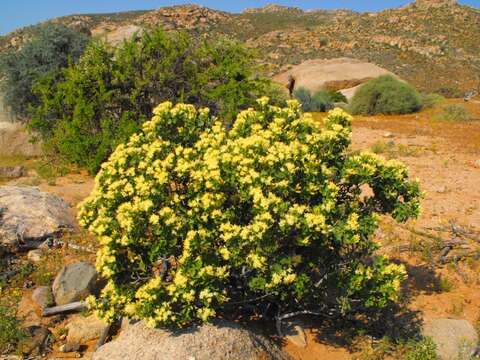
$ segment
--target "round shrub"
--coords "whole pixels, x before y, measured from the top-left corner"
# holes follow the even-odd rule
[[[355,93],[350,103],[349,110],[354,114],[370,115],[377,114],[403,114],[415,112],[421,109],[422,105],[420,94],[411,86],[397,79],[390,75],[384,75],[369,81],[360,87]]]
[[[435,115],[434,119],[438,120],[453,121],[468,121],[472,120],[472,116],[470,112],[464,106],[457,104],[452,104],[443,107],[441,112]]]
[[[48,24],[39,28],[34,38],[22,46],[19,50],[15,49],[10,50],[0,55],[0,69],[3,74],[3,81],[1,87],[4,93],[5,103],[18,118],[25,119],[30,115],[29,107],[38,105],[40,97],[32,91],[35,83],[41,76],[48,76],[54,83],[61,80],[60,71],[78,60],[85,48],[89,39],[85,34],[59,24]]]
[[[79,223],[98,237],[101,247],[97,255],[97,271],[109,281],[97,299],[89,298],[90,305],[102,317],[110,320],[122,316],[144,319],[151,325],[185,326],[194,321],[205,321],[214,316],[230,315],[248,309],[277,316],[295,310],[343,314],[383,307],[395,300],[405,273],[404,267],[374,253],[378,246],[371,238],[377,227],[379,214],[389,214],[400,222],[418,214],[420,193],[417,183],[409,180],[406,167],[396,160],[387,161],[371,153],[349,154],[351,116],[339,109],[329,112],[323,127],[308,114],[302,115],[298,101],[289,101],[286,108],[270,106],[266,97],[258,99],[257,108],[240,112],[229,131],[205,109],[196,110],[193,105],[163,103],[154,109],[154,116],[125,144],[119,145],[97,175],[93,192],[80,206]],[[361,192],[366,186],[371,189],[371,196]]]

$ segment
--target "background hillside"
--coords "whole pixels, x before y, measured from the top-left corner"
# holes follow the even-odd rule
[[[183,29],[202,37],[214,37],[223,35],[243,41],[259,52],[271,75],[278,74],[290,66],[309,59],[349,57],[374,63],[398,75],[423,91],[437,91],[442,88],[450,88],[455,91],[462,92],[478,87],[480,70],[480,9],[459,5],[452,1],[421,0],[401,8],[391,9],[377,13],[358,13],[346,10],[326,11],[322,10],[304,11],[300,9],[270,5],[263,8],[248,9],[238,15],[192,5],[161,8],[156,10],[106,14],[74,15],[49,20],[82,29],[93,36],[105,37],[114,43],[142,28],[150,28],[161,25],[167,30]],[[17,47],[35,31],[35,26],[17,30],[0,39],[0,51],[13,47]]]

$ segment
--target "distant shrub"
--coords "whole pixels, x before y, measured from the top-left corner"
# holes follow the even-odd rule
[[[16,116],[25,119],[29,114],[29,107],[38,105],[38,95],[33,92],[33,85],[40,77],[48,74],[52,81],[58,81],[60,70],[77,61],[81,55],[88,41],[88,37],[84,33],[78,32],[65,26],[56,24],[50,24],[39,28],[38,33],[33,39],[25,44],[18,50],[10,50],[0,56],[0,69],[3,75],[2,90],[4,94],[4,102]]]
[[[369,81],[360,87],[355,93],[350,103],[349,109],[352,113],[365,115],[382,114],[402,114],[411,113],[417,111],[421,108],[421,98],[419,93],[411,86],[397,79],[390,75],[384,75]]]
[[[452,104],[443,107],[441,112],[433,117],[437,120],[456,121],[470,121],[472,118],[471,114],[464,106],[456,104]]]
[[[197,42],[184,33],[166,33],[159,29],[149,33],[144,33],[139,40],[126,41],[119,48],[113,48],[102,42],[94,42],[89,45],[77,64],[73,64],[63,71],[64,81],[58,82],[49,75],[43,77],[35,86],[35,93],[40,99],[40,103],[34,110],[30,127],[42,136],[46,145],[68,161],[85,167],[92,173],[96,172],[102,162],[106,160],[115,147],[129,138],[150,115],[154,104],[167,100],[176,101],[187,101],[199,106],[208,106],[214,115],[220,115],[228,123],[238,111],[252,105],[259,94],[269,94],[280,102],[283,95],[265,78],[261,76],[261,69],[256,65],[254,53],[234,41],[222,39],[212,42]]]
[[[294,97],[300,102],[302,106],[302,110],[306,112],[324,112],[329,110],[333,108],[335,102],[347,102],[346,97],[341,93],[337,91],[331,91],[321,90],[312,95],[312,93],[307,89],[303,87],[299,87],[298,89],[294,91]]]
[[[185,326],[215,317],[254,310],[257,314],[268,311],[279,316],[295,311],[342,315],[359,313],[384,307],[397,299],[402,281],[406,275],[404,268],[375,253],[379,245],[372,239],[381,214],[389,215],[399,222],[418,215],[420,194],[417,182],[409,180],[407,168],[396,160],[387,161],[371,153],[350,154],[351,117],[339,108],[329,112],[323,127],[308,114],[302,115],[298,101],[289,101],[287,107],[270,106],[264,96],[254,108],[240,112],[229,131],[204,108],[197,110],[193,105],[164,103],[155,108],[152,120],[143,124],[142,130],[116,149],[97,175],[93,193],[80,205],[79,222],[100,239],[101,248],[97,254],[97,269],[108,282],[97,299],[89,298],[89,304],[103,317],[110,320],[123,316],[146,320],[149,325]],[[370,186],[372,195],[363,196],[359,186]]]
[[[460,98],[464,96],[464,93],[459,89],[455,87],[442,87],[438,89],[434,92],[446,98]]]
[[[432,108],[440,104],[445,101],[445,98],[441,95],[434,93],[430,93],[428,94],[423,94],[421,95],[422,107],[425,108]]]

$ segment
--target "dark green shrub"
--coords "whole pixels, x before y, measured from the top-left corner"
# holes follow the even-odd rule
[[[333,108],[335,102],[346,102],[347,100],[344,95],[337,91],[331,91],[321,90],[312,95],[310,91],[304,87],[300,87],[294,91],[294,96],[302,105],[302,110],[306,112],[324,112],[329,110]]]
[[[153,104],[163,101],[187,101],[199,106],[208,106],[214,115],[220,115],[228,122],[239,109],[249,108],[259,93],[278,94],[269,81],[260,75],[260,69],[255,64],[255,58],[251,52],[237,43],[229,40],[219,40],[215,42],[195,42],[185,33],[166,33],[160,30],[145,34],[138,40],[125,41],[119,48],[113,48],[102,42],[91,43],[79,61],[62,72],[65,80],[59,83],[49,75],[44,77],[36,84],[35,93],[42,99],[34,111],[30,127],[40,133],[48,147],[70,162],[86,167],[91,172],[95,172],[116,146],[128,139],[151,114]]]
[[[456,104],[451,104],[453,105],[448,105],[443,107],[442,112],[434,116],[435,120],[458,121],[470,121],[472,118],[471,114],[464,106]]]
[[[70,64],[76,62],[82,53],[88,41],[88,36],[62,25],[50,24],[39,28],[37,36],[22,46],[20,50],[12,50],[0,56],[0,69],[3,75],[2,91],[4,92],[4,102],[18,118],[24,118],[28,116],[30,107],[38,104],[39,98],[32,90],[33,85],[38,78],[48,74],[52,81],[58,81],[59,71]]]
[[[369,115],[378,114],[402,114],[411,113],[419,110],[422,104],[420,95],[413,87],[397,79],[390,75],[384,75],[369,81],[360,87],[355,93],[350,103],[350,111],[355,114]]]

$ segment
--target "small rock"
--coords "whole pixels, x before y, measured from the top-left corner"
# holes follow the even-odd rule
[[[41,325],[41,318],[39,314],[35,310],[35,305],[31,297],[25,294],[21,299],[18,304],[17,311],[17,315],[22,321],[23,327],[33,327]]]
[[[103,321],[99,319],[96,316],[92,315],[91,316],[85,317],[80,316],[76,317],[68,323],[66,327],[68,330],[67,340],[67,344],[72,344],[84,342],[95,339],[100,338],[103,333],[108,325]]]
[[[21,347],[24,354],[32,356],[38,356],[43,354],[45,350],[50,332],[49,330],[43,327],[39,326],[33,326],[26,328],[27,333],[28,333],[32,336],[28,338],[23,342]]]
[[[43,255],[43,251],[39,249],[33,249],[35,250],[30,250],[27,254],[27,259],[33,262],[37,262],[41,261]]]
[[[23,166],[14,166],[12,167],[9,166],[5,167],[0,167],[0,178],[6,178],[10,179],[19,178],[26,175],[27,173],[26,168]]]
[[[390,132],[385,132],[382,136],[385,138],[393,138],[394,136],[395,135]]]
[[[442,194],[447,192],[447,188],[444,184],[443,186],[440,186],[435,189],[435,190],[437,193],[441,193]]]
[[[55,195],[44,192],[35,187],[4,186],[0,186],[0,207],[2,210],[2,220],[0,223],[0,243],[14,250],[18,250],[21,244],[35,247],[39,245],[48,237],[53,237],[57,235],[61,232],[73,228],[74,223],[69,206],[65,201]]]
[[[474,167],[479,168],[480,168],[480,159],[476,160],[474,163]]]
[[[86,262],[77,262],[79,263],[70,264],[63,267],[56,277],[52,286],[55,302],[58,305],[64,305],[71,302],[83,300],[95,290],[98,283],[97,278],[97,274],[94,266]]]
[[[32,294],[32,299],[42,310],[49,306],[53,304],[53,295],[52,295],[50,287],[46,286],[40,286],[35,289]]]
[[[431,337],[437,348],[438,357],[443,360],[456,359],[462,354],[471,354],[476,348],[478,344],[478,335],[474,327],[467,320],[462,320],[443,318],[437,318],[426,322],[423,328],[423,332],[424,336]]]
[[[285,337],[295,345],[302,348],[307,346],[307,342],[305,332],[303,327],[301,323],[297,321],[291,321],[293,322],[288,322],[283,324],[283,331],[285,335]]]
[[[62,352],[66,353],[69,352],[75,352],[79,350],[80,346],[81,345],[77,342],[73,343],[67,343],[60,346],[59,347],[59,351]]]

